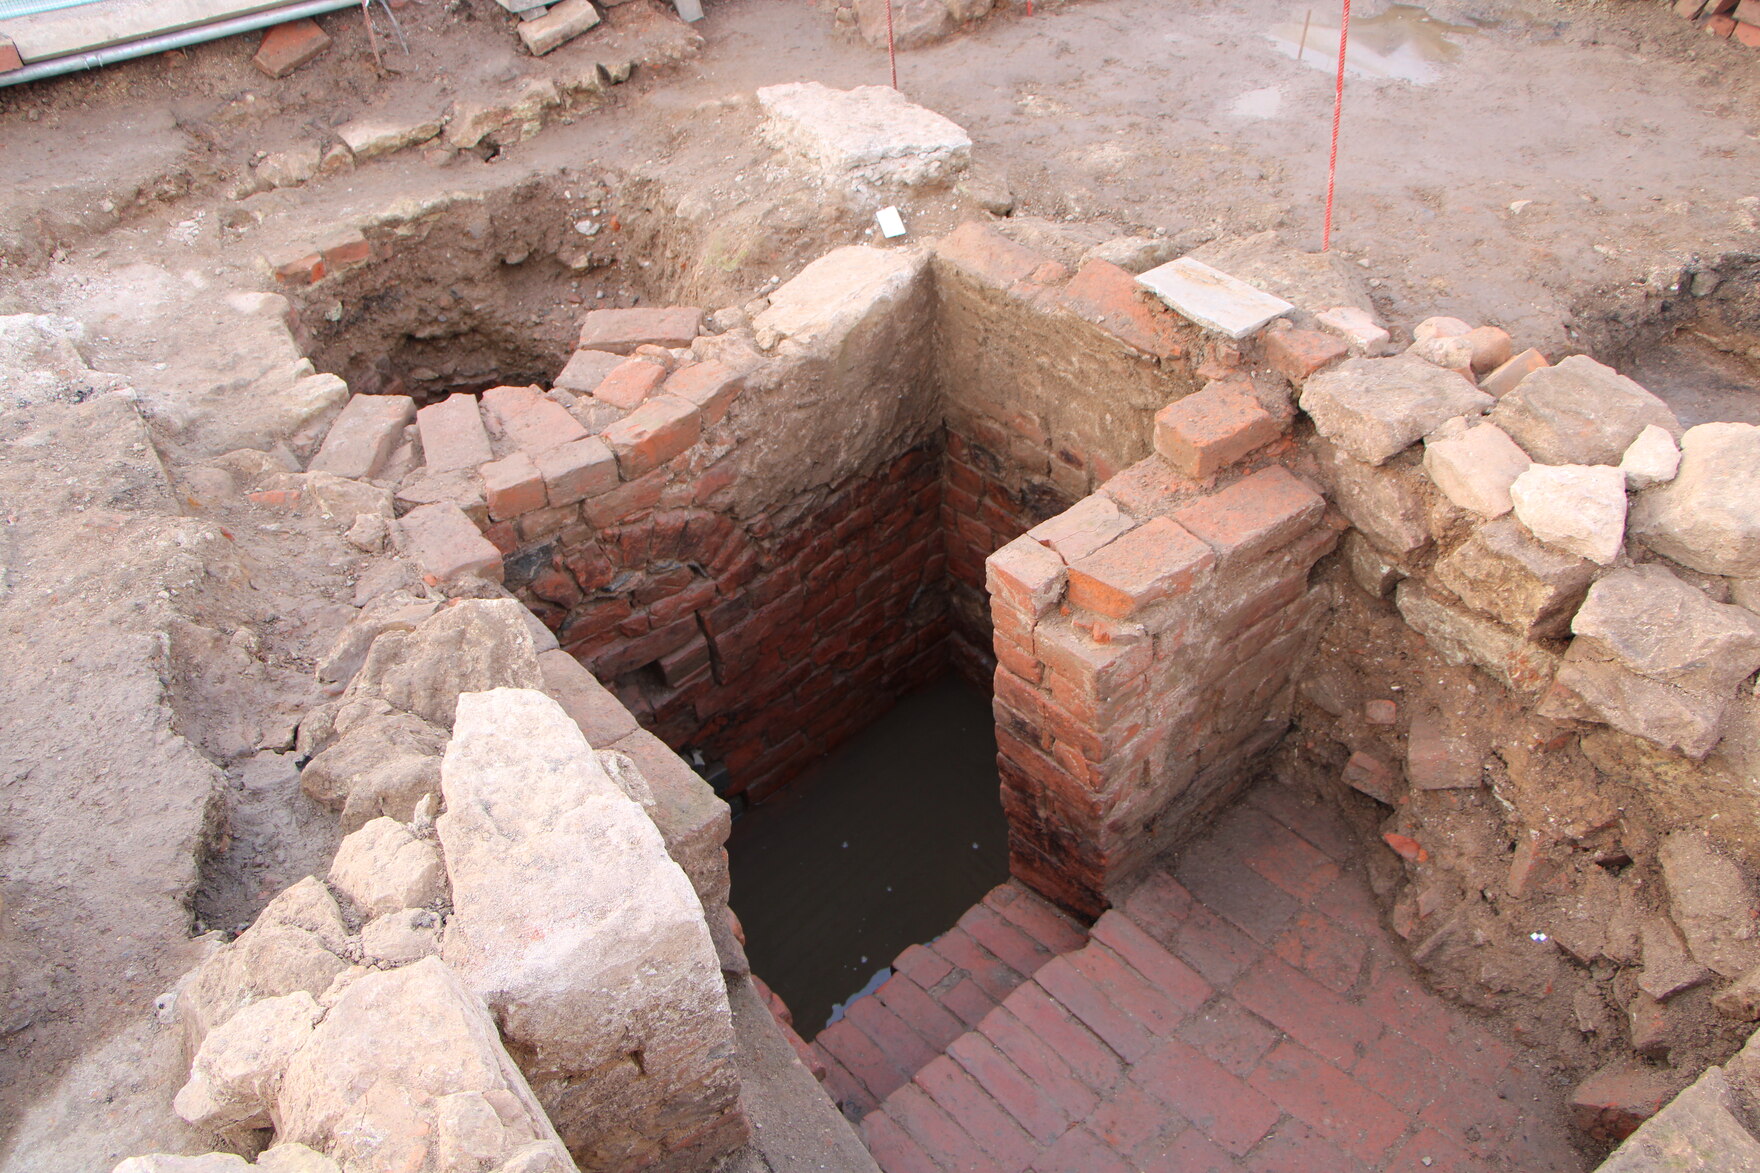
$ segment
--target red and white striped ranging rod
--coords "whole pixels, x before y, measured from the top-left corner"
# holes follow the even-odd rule
[[[1335,187],[1347,48],[1351,6],[1351,0],[1343,0],[1343,12],[1340,32],[1334,109],[1323,229],[1322,252],[1328,251],[1333,217]]]

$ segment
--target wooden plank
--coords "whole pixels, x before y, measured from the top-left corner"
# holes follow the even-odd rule
[[[13,40],[23,61],[32,62],[79,53],[218,21],[286,6],[289,0],[104,0],[100,2],[61,11],[7,19],[0,27],[0,33]]]

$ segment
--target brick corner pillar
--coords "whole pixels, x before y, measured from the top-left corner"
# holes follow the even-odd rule
[[[1015,877],[1072,911],[1092,917],[1108,907],[1108,895],[1235,794],[1253,759],[1276,743],[1287,724],[1294,679],[1326,607],[1325,587],[1309,587],[1309,571],[1338,539],[1318,492],[1275,465],[1252,473],[1161,515],[1135,518],[1098,493],[994,552],[986,563],[997,660],[994,700],[1002,799],[1010,830],[1010,867]]]

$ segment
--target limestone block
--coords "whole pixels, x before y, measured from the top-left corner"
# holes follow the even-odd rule
[[[1536,693],[1550,681],[1560,662],[1557,655],[1486,618],[1435,599],[1413,580],[1407,578],[1395,590],[1395,603],[1403,618],[1453,664],[1475,664],[1517,692]]]
[[[1596,583],[1570,626],[1580,642],[1592,641],[1597,649],[1637,674],[1724,698],[1760,666],[1760,622],[1743,608],[1717,603],[1658,564],[1616,570]]]
[[[363,118],[352,121],[337,128],[337,134],[356,160],[363,160],[404,149],[435,138],[441,131],[441,122],[436,119],[420,119],[409,121],[380,118]]]
[[[1378,324],[1369,311],[1356,306],[1337,306],[1319,312],[1315,315],[1319,324],[1345,341],[1355,354],[1373,356],[1383,354],[1388,348],[1391,336],[1387,330]]]
[[[1734,423],[1712,423],[1690,428],[1681,439],[1681,460],[1677,477],[1637,495],[1632,510],[1632,535],[1657,552],[1702,573],[1742,577],[1760,576],[1760,426]]]
[[[1659,1173],[1663,1171],[1719,1173],[1760,1170],[1760,1143],[1746,1129],[1739,1119],[1743,1111],[1722,1068],[1710,1067],[1693,1083],[1637,1129],[1598,1167],[1598,1173]]]
[[[329,871],[329,882],[369,918],[407,908],[419,908],[431,905],[445,895],[445,878],[438,850],[432,842],[416,837],[405,824],[391,818],[374,818],[342,840]]]
[[[463,695],[442,771],[447,812],[437,822],[451,880],[454,910],[444,937],[443,956],[489,1002],[576,1159],[591,1168],[620,1169],[659,1159],[699,1134],[738,1142],[737,1078],[731,1063],[732,1031],[728,1001],[700,901],[651,821],[610,779],[563,708],[538,691],[505,688]]]
[[[186,1156],[171,1154],[150,1154],[127,1158],[115,1166],[111,1173],[249,1173],[251,1164],[236,1154],[215,1152],[193,1156]]]
[[[945,38],[953,32],[957,23],[954,13],[955,0],[894,0],[891,13],[891,32],[897,47],[904,49],[923,47]],[[888,34],[888,12],[884,0],[856,0],[856,16],[859,30],[864,40],[877,47],[886,45]]]
[[[390,491],[361,481],[321,472],[310,472],[304,479],[310,502],[321,517],[350,523],[363,513],[388,519],[394,515],[393,496]]]
[[[1680,434],[1680,424],[1665,403],[1630,379],[1585,356],[1577,355],[1528,374],[1518,386],[1501,396],[1489,416],[1537,461],[1558,465],[1614,465],[1647,424],[1662,427],[1672,435]]]
[[[488,1168],[515,1155],[524,1145],[559,1139],[520,1072],[506,1053],[486,1006],[438,958],[430,957],[398,969],[365,973],[347,987],[288,1066],[276,1104],[277,1137],[327,1153],[347,1170]],[[441,1129],[441,1106],[458,1093],[476,1093],[492,1105],[501,1125],[500,1150],[475,1162],[448,1146],[459,1134]]]
[[[1504,517],[1478,528],[1461,545],[1437,562],[1434,568],[1435,581],[1461,598],[1467,605],[1516,629],[1529,638],[1562,638],[1568,633],[1570,621],[1596,572],[1592,562],[1536,542],[1514,518]]]
[[[1481,415],[1493,401],[1466,379],[1412,356],[1404,354],[1385,358],[1355,358],[1312,377],[1304,385],[1299,404],[1312,417],[1319,432],[1357,460],[1379,466],[1453,417]]]
[[[375,697],[442,727],[451,728],[457,697],[462,693],[502,687],[539,688],[543,681],[524,607],[514,599],[465,599],[440,611],[409,632],[387,632],[374,641],[363,665],[345,694],[346,698]]]
[[[322,1012],[311,993],[300,991],[252,1003],[207,1034],[194,1058],[189,1079],[177,1094],[173,1105],[180,1116],[198,1127],[221,1130],[239,1127],[262,1128],[271,1126],[270,1110],[276,1099],[283,1074],[294,1055],[308,1040]]]
[[[1677,830],[1666,836],[1658,855],[1672,916],[1697,960],[1726,978],[1737,978],[1760,963],[1760,932],[1752,915],[1756,895],[1736,864],[1715,849],[1706,835],[1696,830]]]
[[[362,664],[373,641],[387,630],[411,630],[438,608],[437,601],[421,599],[401,590],[388,593],[370,602],[346,624],[329,651],[318,663],[315,675],[320,682],[346,684]]]
[[[1635,492],[1673,480],[1679,471],[1680,450],[1671,434],[1658,425],[1646,425],[1622,456],[1619,466],[1626,476],[1628,489]]]
[[[648,812],[665,841],[669,856],[686,872],[706,912],[715,912],[728,901],[730,886],[725,843],[731,831],[731,814],[726,802],[717,797],[711,787],[657,736],[637,728],[610,746],[628,757],[638,769],[654,801]]]
[[[1440,431],[1426,438],[1423,467],[1445,496],[1459,507],[1489,518],[1501,517],[1513,508],[1509,487],[1533,462],[1502,430],[1491,424],[1484,423],[1454,431]]]
[[[972,141],[963,129],[941,115],[908,101],[901,93],[887,86],[863,86],[850,90],[836,90],[811,81],[763,87],[756,94],[765,116],[763,132],[773,146],[797,155],[832,178],[861,185],[908,186],[950,182],[969,166]]]
[[[1275,319],[1295,309],[1290,303],[1192,257],[1183,257],[1142,273],[1137,280],[1179,314],[1203,328],[1221,333],[1235,340],[1247,338]]]
[[[1516,517],[1540,540],[1603,565],[1610,565],[1623,549],[1627,509],[1625,476],[1618,468],[1607,465],[1534,465],[1523,471],[1509,487]]]
[[[815,261],[770,295],[770,305],[753,320],[760,342],[768,336],[804,350],[812,350],[856,336],[878,315],[887,314],[914,295],[916,285],[924,279],[927,255],[901,250],[885,250],[859,245],[836,249]]]
[[[343,1173],[341,1167],[327,1156],[299,1143],[286,1143],[273,1146],[259,1155],[254,1166],[261,1173]]]
[[[480,482],[475,473],[459,472],[424,478],[413,487],[408,484],[399,489],[398,500],[407,502],[433,491],[444,498],[417,505],[399,521],[410,554],[424,573],[442,584],[468,575],[500,583],[505,573],[500,551],[484,537],[463,507],[450,497],[456,492],[464,492],[473,508],[482,509],[485,522],[487,515]]]
[[[1450,316],[1437,315],[1425,319],[1417,324],[1413,330],[1414,341],[1419,343],[1466,336],[1473,328],[1466,321]]]
[[[1179,248],[1172,240],[1166,238],[1135,236],[1124,236],[1105,241],[1089,249],[1081,258],[1081,263],[1098,260],[1113,264],[1131,274],[1138,274],[1173,259]]]
[[[1465,336],[1439,336],[1417,341],[1406,352],[1441,368],[1466,375],[1471,373],[1474,348]]]
[[[601,19],[591,0],[564,0],[536,19],[518,23],[517,30],[522,42],[533,56],[541,56],[598,25]]]
[[[445,740],[444,730],[405,712],[364,717],[308,762],[301,774],[301,788],[315,800],[341,813],[345,834],[382,815],[408,821],[422,797],[439,792],[439,763]]]
[[[234,941],[210,955],[184,983],[176,1003],[190,1049],[196,1052],[208,1033],[250,1002],[303,991],[316,997],[349,965],[341,956],[349,934],[334,899],[320,881],[308,876],[272,899],[252,925]]]
[[[1344,515],[1379,551],[1396,559],[1411,555],[1431,543],[1427,505],[1416,470],[1396,465],[1377,466],[1353,458],[1337,444],[1324,440],[1317,442],[1314,449],[1333,501]]]
[[[1573,641],[1558,670],[1552,691],[1542,698],[1538,710],[1544,715],[1558,719],[1598,721],[1694,758],[1703,758],[1721,738],[1722,702],[1634,673],[1612,661],[1598,656],[1589,644]]]
[[[405,908],[376,917],[362,928],[360,939],[361,949],[365,959],[389,967],[403,965],[440,952],[440,919],[437,913],[424,908]]]

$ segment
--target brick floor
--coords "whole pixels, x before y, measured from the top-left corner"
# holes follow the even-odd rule
[[[826,1087],[848,1115],[859,1119],[918,1074],[926,1065],[986,1020],[1000,1003],[1056,956],[1082,949],[1088,932],[1077,922],[1017,882],[1010,881],[994,889],[941,938],[906,950],[893,964],[893,974],[872,996],[851,1004],[844,1018],[822,1030],[811,1045],[827,1066]],[[884,1125],[871,1142],[877,1150],[899,1154],[891,1168],[915,1168],[916,1153],[905,1141],[920,1147],[923,1141]],[[965,1070],[982,1065],[984,1037],[973,1032],[963,1052],[971,1058]],[[1014,1106],[1030,1116],[1031,1108],[1016,1097]],[[1034,1118],[1039,1129],[1047,1126],[1043,1118]],[[1000,1064],[1014,1070],[1010,1059]]]
[[[1481,1021],[1425,991],[1384,931],[1365,883],[1350,863],[1359,846],[1332,812],[1276,784],[1263,784],[1219,818],[1214,831],[1097,921],[1090,935],[1015,885],[999,888],[943,938],[902,955],[874,1010],[852,1012],[816,1041],[832,1073],[827,1084],[854,1117],[886,1173],[1035,1173],[1167,1170],[1171,1173],[1372,1173],[1510,1170],[1573,1173],[1588,1167],[1570,1143],[1557,1090]]]

